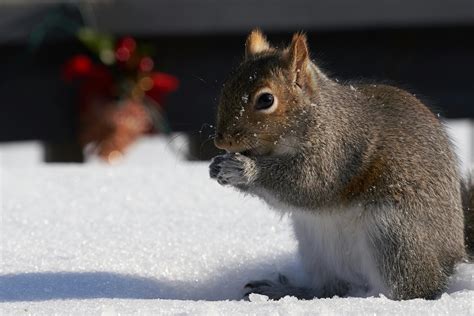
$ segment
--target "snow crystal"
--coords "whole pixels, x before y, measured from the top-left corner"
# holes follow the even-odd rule
[[[239,116],[242,117],[244,112],[245,112],[245,107],[244,109],[243,105],[239,111]]]
[[[265,295],[255,294],[256,293],[251,293],[249,296],[249,301],[252,302],[265,302],[269,300],[269,297]]]
[[[241,98],[244,103],[247,104],[249,99],[249,95],[248,94],[244,94]]]

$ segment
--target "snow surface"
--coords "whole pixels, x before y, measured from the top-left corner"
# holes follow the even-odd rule
[[[232,189],[222,187],[208,178],[207,163],[186,163],[175,154],[180,148],[166,139],[146,139],[132,149],[121,165],[107,166],[97,161],[86,165],[45,165],[33,159],[35,150],[25,144],[0,146],[1,257],[0,278],[0,311],[1,315],[20,314],[99,314],[106,315],[129,314],[178,314],[207,315],[250,314],[291,315],[310,314],[333,315],[399,314],[474,315],[474,264],[460,264],[446,294],[434,301],[414,300],[399,302],[382,297],[316,299],[303,302],[289,296],[279,301],[269,301],[265,296],[253,295],[250,302],[241,301],[243,285],[249,280],[275,277],[279,271],[297,284],[305,279],[287,217],[281,218],[260,201],[240,194]],[[460,144],[470,144],[463,136],[467,129],[456,126],[451,129]]]

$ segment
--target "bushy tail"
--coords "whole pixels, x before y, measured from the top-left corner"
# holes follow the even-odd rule
[[[467,180],[463,182],[462,187],[462,196],[464,213],[465,223],[465,239],[466,249],[471,259],[474,259],[474,179],[472,174]]]

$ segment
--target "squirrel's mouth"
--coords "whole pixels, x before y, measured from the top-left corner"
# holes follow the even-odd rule
[[[221,136],[214,139],[214,143],[217,148],[224,150],[229,153],[238,153],[247,156],[260,156],[268,154],[269,151],[267,147],[262,145],[264,144],[252,143],[247,140],[241,138],[237,139],[227,138]]]
[[[237,151],[227,150],[226,151],[226,152],[231,153],[237,153],[246,156],[254,156],[258,154],[258,151],[252,148],[248,148],[250,149],[245,149]]]
[[[242,155],[250,157],[253,156],[261,156],[268,155],[270,151],[266,150],[264,149],[266,148],[256,146],[256,147],[249,148],[240,152]]]
[[[252,149],[247,149],[249,150],[245,150],[239,153],[245,156],[252,156]]]

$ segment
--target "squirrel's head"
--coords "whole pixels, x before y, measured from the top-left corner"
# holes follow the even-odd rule
[[[263,34],[258,30],[254,30],[249,35],[246,42],[245,58],[235,71],[225,83],[219,101],[215,142],[216,146],[229,152],[240,152],[256,155],[265,155],[283,151],[293,148],[289,143],[296,132],[294,128],[295,121],[311,102],[310,97],[316,93],[316,81],[314,77],[313,65],[310,59],[305,35],[298,33],[294,34],[291,44],[286,49],[278,49],[270,46]]]

